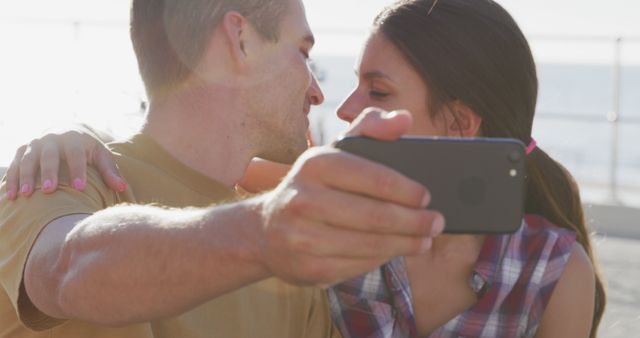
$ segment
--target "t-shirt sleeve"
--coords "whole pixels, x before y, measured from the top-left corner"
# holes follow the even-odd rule
[[[23,275],[26,262],[31,249],[43,229],[51,222],[61,217],[77,214],[92,214],[111,205],[115,204],[116,197],[102,182],[95,170],[90,169],[87,175],[87,187],[83,193],[70,188],[67,177],[60,178],[60,186],[56,192],[48,195],[43,193],[39,189],[29,198],[20,198],[14,202],[6,200],[6,194],[1,194],[0,201],[0,284],[9,298],[14,309],[23,325],[34,330],[45,330],[61,324],[64,320],[52,318],[37,310],[28,298],[23,285]],[[1,192],[6,192],[5,181],[0,187]]]

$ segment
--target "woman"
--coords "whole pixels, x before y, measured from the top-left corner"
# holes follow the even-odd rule
[[[536,70],[528,43],[515,22],[503,8],[489,0],[407,0],[398,2],[378,14],[358,66],[359,85],[338,110],[339,117],[350,122],[364,107],[375,106],[389,110],[401,108],[409,110],[414,118],[412,133],[419,135],[473,137],[503,137],[516,138],[529,145],[526,214],[522,228],[514,235],[492,236],[440,236],[435,239],[432,250],[425,255],[394,260],[378,271],[334,287],[329,292],[336,320],[345,336],[482,337],[594,337],[604,308],[605,294],[600,277],[593,271],[593,254],[589,234],[586,228],[577,186],[569,173],[535,144],[531,134],[537,96]]]
[[[330,288],[328,293],[336,323],[346,337],[595,337],[605,304],[605,293],[599,274],[595,272],[591,240],[585,223],[577,186],[569,173],[535,144],[531,134],[537,95],[536,70],[528,43],[517,25],[506,11],[491,0],[403,0],[386,9],[376,18],[358,65],[358,86],[339,108],[338,117],[351,122],[365,107],[374,106],[387,110],[408,109],[414,121],[411,133],[415,135],[468,137],[503,137],[516,138],[529,145],[526,214],[521,229],[514,235],[443,235],[434,239],[432,250],[423,256],[399,258],[388,263],[377,271]],[[95,162],[109,162],[108,156],[96,142],[78,138],[67,147],[96,147]],[[260,190],[254,189],[251,170],[243,182],[247,191]],[[121,189],[110,170],[104,170],[114,189]],[[281,167],[275,167],[271,176],[275,181],[284,172]]]

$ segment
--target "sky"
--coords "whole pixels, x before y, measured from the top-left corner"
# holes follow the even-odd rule
[[[0,40],[3,44],[0,62],[0,165],[7,163],[16,147],[52,125],[81,120],[125,135],[137,126],[142,88],[128,37],[127,25],[130,0],[0,0]],[[537,59],[576,62],[612,62],[611,39],[618,36],[635,37],[637,42],[626,44],[624,58],[627,63],[640,63],[640,0],[498,0],[512,14],[530,40]],[[379,10],[393,1],[387,0],[303,0],[307,9],[308,20],[319,41],[312,55],[338,54],[356,56],[372,19]],[[581,48],[573,48],[582,43],[574,42],[569,48],[564,41],[547,40],[548,36],[604,37],[610,39],[603,42],[588,42]]]
[[[516,19],[527,34],[611,35],[640,35],[640,1],[636,0],[498,0]],[[25,0],[15,1],[3,0],[0,4],[0,19],[69,19],[115,21],[127,21],[130,0]],[[303,0],[307,8],[309,21],[315,29],[342,28],[361,30],[368,26],[375,14],[386,5],[393,2],[389,0]]]

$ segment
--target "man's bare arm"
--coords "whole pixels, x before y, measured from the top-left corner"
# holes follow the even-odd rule
[[[440,214],[420,208],[426,204],[424,188],[388,168],[372,163],[370,169],[362,168],[365,160],[336,150],[315,150],[321,154],[311,154],[292,170],[297,173],[288,177],[276,191],[237,203],[219,206],[204,210],[164,209],[146,206],[116,206],[84,218],[78,215],[61,218],[47,225],[37,240],[28,259],[24,278],[27,292],[33,304],[49,316],[82,320],[107,325],[125,325],[178,314],[225,293],[273,275],[298,285],[328,285],[372,270],[392,257],[422,253],[429,248],[431,237],[441,232],[443,226]],[[358,178],[349,179],[340,174],[359,168]]]
[[[105,325],[116,326],[175,315],[231,290],[267,277],[268,273],[255,257],[258,247],[255,240],[255,228],[260,223],[250,204],[246,203],[203,210],[168,210],[145,206],[121,206],[108,209],[92,215],[74,215],[60,218],[46,226],[33,247],[26,266],[24,281],[28,295],[35,306],[48,315],[56,318],[77,319]]]

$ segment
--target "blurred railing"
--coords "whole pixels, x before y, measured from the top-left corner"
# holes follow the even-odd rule
[[[637,127],[636,134],[640,134],[640,104],[631,108],[636,110],[622,113],[622,98],[624,94],[640,96],[640,76],[632,88],[625,88],[622,83],[625,70],[625,65],[640,66],[640,37],[572,36],[555,35],[553,36],[536,36],[528,37],[533,44],[537,42],[557,42],[570,44],[581,43],[594,43],[611,45],[608,65],[611,70],[610,84],[611,92],[610,110],[602,111],[600,115],[580,114],[557,112],[552,110],[538,111],[536,117],[541,120],[552,120],[575,121],[586,123],[608,123],[610,131],[609,149],[610,154],[606,187],[608,191],[607,202],[614,205],[627,204],[632,204],[640,207],[640,185],[636,182],[630,182],[620,179],[621,145],[621,128],[625,126],[630,127]],[[603,188],[602,180],[592,181],[583,179],[580,183],[584,187],[592,187]],[[630,202],[626,202],[620,195],[621,190],[637,195]],[[629,53],[633,56],[625,59],[624,48],[630,46],[635,47],[635,52]],[[636,149],[638,158],[640,160],[640,150]]]

